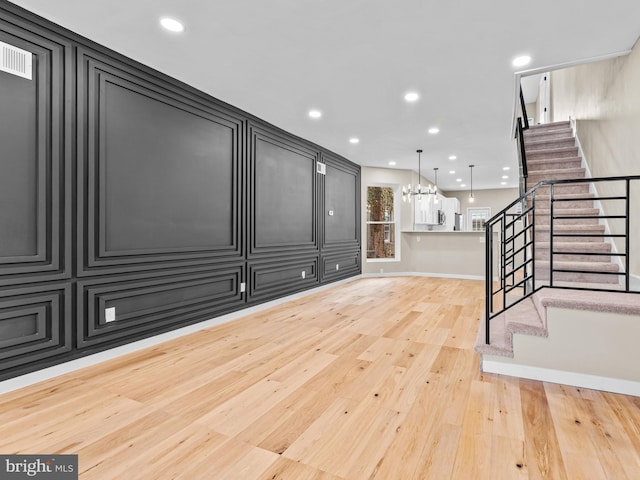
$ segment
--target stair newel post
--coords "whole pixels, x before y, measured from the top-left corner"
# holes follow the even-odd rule
[[[630,180],[628,177],[625,182],[626,191],[625,210],[625,291],[629,292],[630,290],[630,220]]]
[[[553,288],[553,277],[554,243],[554,185],[552,182],[550,185],[550,200],[549,237],[549,286]]]
[[[490,316],[493,311],[493,265],[492,224],[487,223],[485,230],[485,257],[486,261],[485,268],[485,295],[486,300],[485,305],[485,342],[488,346],[490,343]]]

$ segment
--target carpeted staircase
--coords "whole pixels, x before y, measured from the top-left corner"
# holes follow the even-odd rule
[[[543,180],[576,179],[586,178],[569,121],[533,126],[525,132],[525,147],[528,169],[527,190]],[[605,284],[607,289],[618,288],[621,276],[612,274],[619,271],[619,267],[607,253],[611,253],[611,244],[606,242],[604,237],[563,237],[554,236],[554,269],[577,270],[594,273],[578,273],[558,272],[554,273],[553,281],[567,286],[578,284],[585,284],[598,288],[598,284]],[[554,233],[581,234],[604,234],[605,226],[600,224],[598,218],[583,218],[587,216],[597,217],[601,213],[594,206],[593,195],[589,190],[589,183],[568,185],[555,185],[554,198],[563,200],[554,204],[554,216],[568,216],[577,218],[559,219],[554,220]],[[537,286],[549,284],[550,234],[550,204],[549,187],[543,187],[537,190],[535,200],[535,253]],[[589,255],[591,252],[604,255]]]
[[[554,272],[554,286],[614,290],[623,288],[619,275],[608,274],[603,272],[619,272],[619,267],[610,254],[613,246],[605,241],[607,237],[562,237],[558,233],[575,234],[604,234],[606,229],[597,218],[581,218],[587,216],[597,216],[601,214],[594,204],[594,194],[590,192],[589,182],[581,184],[559,185],[554,186],[554,198],[563,200],[554,204],[554,216],[577,217],[554,220],[554,269],[577,270],[588,273]],[[491,321],[491,345],[486,345],[484,341],[484,324],[480,329],[476,346],[477,353],[509,356],[513,356],[512,339],[514,332],[540,336],[547,336],[546,318],[541,298],[557,303],[566,298],[572,308],[580,308],[580,301],[590,298],[607,305],[607,309],[615,309],[615,304],[620,298],[605,292],[558,290],[544,289],[503,312]],[[525,133],[525,147],[528,169],[527,190],[544,180],[569,179],[587,179],[569,121],[549,124],[532,126]],[[550,284],[550,196],[549,187],[540,187],[535,193],[535,268],[536,288]],[[509,293],[509,304],[518,299],[520,290],[516,289]],[[630,301],[635,309],[640,310],[639,296],[632,296]],[[587,309],[594,302],[585,302]],[[602,255],[588,255],[595,252]]]

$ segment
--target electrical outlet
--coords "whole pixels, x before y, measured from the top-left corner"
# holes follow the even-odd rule
[[[482,234],[479,238],[479,243],[486,243],[485,240],[485,236],[483,235]]]
[[[107,323],[112,322],[116,320],[116,311],[115,307],[110,307],[105,309],[105,322]]]
[[[306,272],[304,271],[302,271],[302,279],[305,279],[306,277]]]
[[[416,236],[416,242],[420,243],[419,242],[421,241],[421,237],[420,236]]]
[[[339,264],[336,264],[336,268],[335,266],[337,272],[339,269]]]
[[[242,282],[240,285],[240,293],[245,293],[246,291],[246,283]]]

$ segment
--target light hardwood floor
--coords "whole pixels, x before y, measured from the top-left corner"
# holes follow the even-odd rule
[[[26,388],[0,396],[0,453],[78,453],[81,479],[225,479],[354,480],[375,478],[385,480],[436,479],[640,479],[640,398],[481,373],[473,347],[483,307],[483,284],[477,281],[395,277],[360,279],[256,314]]]

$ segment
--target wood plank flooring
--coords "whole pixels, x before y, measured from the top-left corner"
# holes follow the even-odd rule
[[[81,479],[295,480],[526,479],[640,479],[640,398],[481,373],[478,356],[472,351],[483,307],[483,282],[450,279],[393,277],[361,279],[210,329],[0,396],[0,453],[78,453]]]

